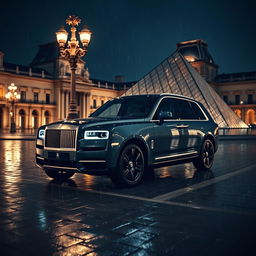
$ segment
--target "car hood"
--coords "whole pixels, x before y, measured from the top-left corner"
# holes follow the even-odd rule
[[[89,117],[89,118],[76,119],[72,120],[65,120],[53,123],[47,125],[47,128],[58,129],[66,129],[64,128],[71,129],[69,128],[80,126],[88,128],[99,127],[97,128],[104,127],[108,128],[106,127],[116,126],[128,123],[136,123],[145,122],[145,119],[136,119],[128,118],[130,119],[111,118],[110,118]]]

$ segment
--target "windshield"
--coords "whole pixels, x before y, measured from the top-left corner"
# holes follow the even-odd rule
[[[154,95],[146,96],[148,95],[143,95],[138,96],[134,96],[124,97],[117,99],[112,100],[108,102],[101,107],[93,113],[92,112],[91,117],[114,118],[146,118],[150,113],[157,100],[158,96]]]

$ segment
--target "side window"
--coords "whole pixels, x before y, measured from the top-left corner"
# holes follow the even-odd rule
[[[159,120],[161,116],[164,116],[165,121],[166,120],[206,120],[205,116],[201,110],[196,103],[181,99],[173,98],[166,98],[161,101],[161,102],[153,118],[155,120]]]
[[[170,119],[168,120],[176,119],[176,115],[175,110],[173,106],[173,99],[169,98],[164,98],[166,99],[163,99],[158,107],[158,108],[153,118],[154,120],[158,120],[161,118],[159,117],[164,115],[166,117],[163,119],[167,120]]]
[[[192,120],[197,119],[193,110],[191,106],[189,101],[185,100],[175,99],[176,102],[174,106],[177,108],[177,119],[186,120]]]
[[[199,120],[206,120],[206,117],[205,116],[197,104],[193,102],[190,102],[191,105],[193,109],[196,116],[196,119]]]

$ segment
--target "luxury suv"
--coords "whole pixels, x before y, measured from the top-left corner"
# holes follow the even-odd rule
[[[117,186],[135,186],[141,182],[144,175],[155,167],[187,162],[192,162],[197,169],[211,169],[217,147],[218,127],[202,104],[190,98],[172,94],[155,94],[148,95],[126,96],[114,99],[106,103],[85,119],[66,120],[57,122],[40,127],[37,134],[36,147],[36,162],[46,173],[50,177],[54,179],[68,179],[76,173],[97,174],[108,175]]]

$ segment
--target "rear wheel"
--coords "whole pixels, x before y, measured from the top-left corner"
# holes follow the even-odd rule
[[[203,143],[201,150],[200,155],[193,163],[194,165],[197,169],[206,170],[210,169],[212,167],[214,158],[214,154],[215,152],[213,143],[210,139],[206,139]]]
[[[47,168],[45,169],[44,170],[47,175],[55,180],[66,180],[70,178],[74,175],[74,172],[72,171],[59,170]]]
[[[135,144],[128,144],[123,150],[119,158],[118,163],[116,168],[112,173],[110,177],[113,183],[117,185],[118,186],[123,186],[130,187],[138,185],[141,181],[145,170],[145,162],[143,153],[141,149]]]

